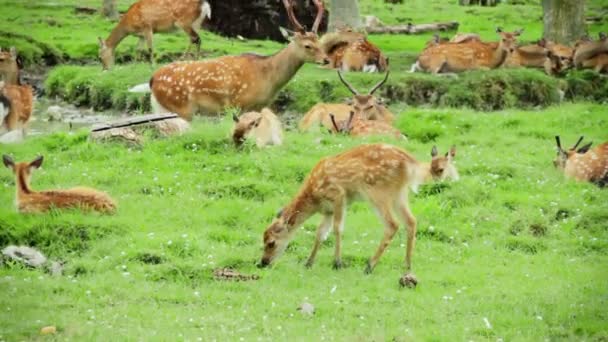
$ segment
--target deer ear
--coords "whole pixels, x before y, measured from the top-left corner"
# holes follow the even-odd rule
[[[282,27],[279,27],[279,29],[282,35],[286,40],[291,41],[295,35],[295,32]]]
[[[43,156],[39,156],[34,160],[31,162],[30,161],[29,167],[31,168],[35,168],[37,169],[42,165],[43,161]]]
[[[586,153],[590,148],[592,146],[592,142],[589,143],[583,146],[577,150],[577,153],[582,154]]]
[[[438,151],[436,146],[433,146],[432,148],[431,155],[432,157],[436,157],[438,155]]]
[[[8,168],[12,168],[14,167],[14,163],[13,159],[9,156],[7,155],[3,155],[3,161],[4,165]]]
[[[546,47],[547,43],[546,45],[547,42],[545,38],[541,38],[538,42],[537,45],[542,47]]]
[[[448,153],[446,153],[446,157],[450,158],[448,159],[453,159],[456,155],[456,147],[453,145],[450,149]]]

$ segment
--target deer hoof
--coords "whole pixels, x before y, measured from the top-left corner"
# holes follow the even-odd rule
[[[373,267],[369,261],[368,261],[367,265],[364,271],[365,274],[371,274],[373,270]]]
[[[399,280],[399,282],[402,287],[415,288],[418,282],[416,278],[413,274],[404,274]]]
[[[343,264],[342,264],[341,260],[335,260],[333,266],[334,269],[338,270],[342,268],[343,268]]]
[[[305,267],[309,269],[312,268],[312,267],[314,263],[315,262],[311,260],[307,260],[306,264],[305,262]]]

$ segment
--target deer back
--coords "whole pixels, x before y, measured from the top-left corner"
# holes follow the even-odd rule
[[[567,161],[564,168],[564,172],[566,176],[579,180],[597,182],[601,181],[606,182],[608,181],[608,141],[584,153],[579,153],[573,150],[567,151]]]

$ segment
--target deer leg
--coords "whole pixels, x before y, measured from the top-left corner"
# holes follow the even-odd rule
[[[412,257],[416,239],[416,234],[417,222],[411,211],[406,197],[399,202],[397,202],[395,206],[402,219],[406,223],[407,229],[407,241],[405,263],[406,272],[400,279],[400,283],[402,286],[415,287],[417,283],[417,279],[412,273]]]
[[[341,251],[341,235],[344,229],[344,218],[346,210],[346,199],[343,194],[335,203],[334,206],[333,227],[336,241],[335,242],[334,268],[334,269],[338,269],[342,268]]]
[[[199,35],[192,27],[188,26],[184,26],[183,30],[187,33],[190,38],[190,44],[184,55],[185,58],[188,54],[189,54],[193,44],[196,46],[196,53],[195,58],[198,59],[200,52],[201,41]]]
[[[365,272],[368,274],[372,272],[380,258],[398,230],[398,224],[394,218],[392,213],[391,208],[386,202],[386,200],[381,200],[373,202],[377,209],[380,217],[385,225],[384,236],[376,252],[373,257],[369,260]]]
[[[322,221],[317,229],[315,241],[310,255],[306,263],[306,267],[311,267],[314,263],[317,253],[321,243],[326,239],[330,229],[332,221],[332,215],[325,215]]]
[[[153,49],[153,31],[150,29],[144,31],[144,39],[145,39],[149,55],[150,55],[149,58],[150,64],[154,64],[155,62],[154,54]]]

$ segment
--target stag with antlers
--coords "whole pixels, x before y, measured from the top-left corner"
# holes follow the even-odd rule
[[[601,144],[590,150],[592,144],[591,142],[579,148],[578,147],[585,137],[581,136],[575,145],[568,150],[564,150],[561,145],[560,137],[556,135],[557,151],[557,156],[553,163],[555,167],[563,171],[565,176],[580,181],[586,181],[591,182],[601,187],[608,185],[608,141]]]
[[[329,64],[327,56],[321,49],[317,34],[324,10],[321,0],[314,0],[318,12],[311,31],[307,31],[297,20],[290,0],[282,0],[296,32],[284,32],[291,43],[273,56],[262,56],[251,54],[245,54],[238,56],[227,56],[202,61],[178,62],[167,65],[156,71],[149,82],[149,88],[152,92],[153,102],[157,102],[160,106],[157,110],[173,112],[190,121],[194,113],[215,114],[228,107],[237,107],[244,111],[257,110],[267,105],[281,88],[291,79],[306,62],[314,62],[318,64]],[[135,92],[146,90],[146,84],[130,89]]]

